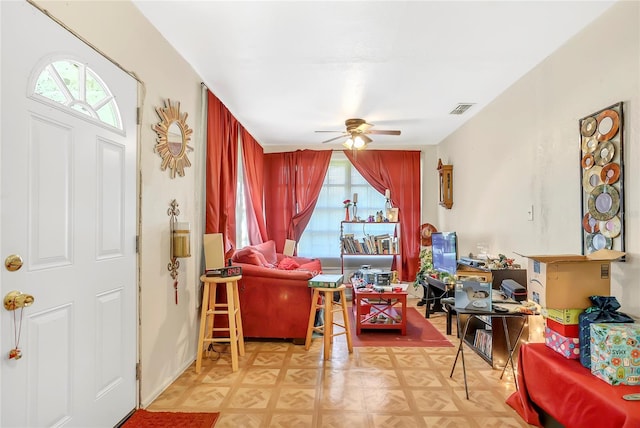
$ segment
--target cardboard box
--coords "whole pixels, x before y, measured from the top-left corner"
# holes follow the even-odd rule
[[[579,324],[563,324],[555,321],[547,317],[546,322],[546,326],[555,332],[559,333],[563,336],[570,338],[579,338]]]
[[[591,373],[597,377],[612,385],[640,385],[640,324],[634,323],[591,323]]]
[[[537,303],[542,307],[548,307],[560,309],[582,309],[592,306],[588,296],[595,295],[610,296],[610,279],[611,261],[616,260],[624,256],[624,252],[603,249],[587,255],[521,255],[529,259],[527,273],[528,282],[527,286],[529,299]]]
[[[542,308],[541,311],[543,317],[547,318],[562,324],[579,324],[579,316],[585,309],[566,309],[546,308]]]
[[[580,353],[579,338],[574,338],[566,337],[557,332],[553,331],[549,327],[545,327],[545,344],[566,358],[571,359],[576,359],[580,358]]]
[[[492,308],[491,303],[491,283],[486,282],[466,281],[458,281],[455,286],[455,302],[454,304],[455,308],[469,309],[485,311],[491,311]]]

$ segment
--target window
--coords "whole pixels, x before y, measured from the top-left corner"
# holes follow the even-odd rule
[[[357,215],[362,219],[366,219],[370,215],[375,215],[376,211],[384,210],[385,204],[384,195],[375,190],[356,170],[343,153],[334,151],[317,203],[310,221],[298,244],[298,255],[308,257],[314,257],[326,259],[340,259],[340,222],[345,218],[345,210],[342,203],[345,199],[353,200],[353,194],[358,193]]]
[[[80,113],[81,117],[87,117],[96,122],[108,125],[121,130],[123,129],[122,121],[116,101],[106,85],[93,70],[81,63],[71,60],[58,60],[44,66],[39,73],[33,88],[33,95],[46,102],[62,105],[74,112]]]
[[[236,249],[240,249],[250,244],[249,239],[249,235],[247,226],[247,207],[245,199],[244,178],[244,168],[241,137],[239,137],[238,150],[238,159],[236,197]]]

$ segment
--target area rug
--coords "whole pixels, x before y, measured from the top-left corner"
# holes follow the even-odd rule
[[[352,308],[349,308],[348,312],[353,345],[355,347],[450,347],[454,345],[420,313],[414,308],[407,308],[407,321],[406,336],[401,335],[400,329],[382,329],[378,330],[372,329],[362,329],[360,335],[356,334],[355,320]]]
[[[214,427],[220,413],[201,413],[179,412],[155,412],[140,409],[135,411],[131,417],[122,425],[122,428],[210,428]]]

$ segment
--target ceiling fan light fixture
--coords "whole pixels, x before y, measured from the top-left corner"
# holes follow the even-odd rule
[[[365,140],[360,136],[355,136],[357,137],[353,138],[353,147],[357,149],[363,149],[366,144]]]
[[[374,125],[368,123],[362,119],[353,118],[345,120],[346,131],[314,131],[317,132],[340,132],[342,135],[322,141],[322,143],[329,143],[338,140],[347,139],[342,144],[346,149],[353,150],[361,150],[367,147],[367,145],[373,141],[367,134],[386,135],[401,135],[401,130],[381,130],[371,129]]]

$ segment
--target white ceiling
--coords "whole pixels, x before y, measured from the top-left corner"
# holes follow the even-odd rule
[[[162,1],[134,0],[135,5],[192,66],[211,90],[268,152],[278,150],[342,148],[340,139],[323,145],[321,141],[340,134],[315,133],[316,129],[344,131],[344,120],[353,117],[362,118],[375,125],[374,129],[400,129],[401,136],[374,135],[370,148],[413,148],[437,144],[477,113],[507,88],[610,7],[613,1],[304,1]],[[463,115],[449,115],[459,102],[475,104]]]

